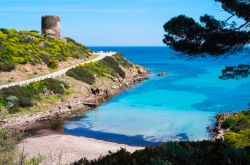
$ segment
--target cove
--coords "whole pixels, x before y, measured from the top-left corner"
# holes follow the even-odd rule
[[[223,68],[228,65],[249,64],[250,60],[247,56],[249,50],[236,54],[219,58],[205,57],[207,58],[191,58],[179,53],[173,51],[166,47],[93,47],[92,50],[99,51],[117,51],[122,53],[128,60],[141,65],[152,71],[152,78],[129,89],[114,97],[110,101],[91,111],[83,113],[81,117],[73,118],[63,123],[63,132],[69,134],[94,138],[102,140],[141,146],[156,144],[167,141],[191,140],[193,141],[210,139],[210,134],[207,129],[213,122],[213,117],[220,112],[232,112],[246,109],[250,96],[250,79],[232,80],[220,80],[219,77]],[[156,77],[153,75],[159,72],[168,72],[170,75],[163,77]]]

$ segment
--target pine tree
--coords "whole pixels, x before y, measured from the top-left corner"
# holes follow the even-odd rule
[[[237,51],[242,49],[246,45],[250,43],[250,0],[214,0],[222,4],[221,5],[224,10],[231,14],[231,16],[225,20],[221,21],[216,19],[210,15],[205,15],[200,17],[200,22],[197,22],[192,18],[182,15],[175,17],[170,20],[164,25],[164,29],[166,33],[163,42],[171,48],[178,51],[191,55],[196,55],[206,53],[216,56],[225,53],[229,51]],[[244,20],[244,24],[236,26],[234,23],[227,23],[234,17]]]

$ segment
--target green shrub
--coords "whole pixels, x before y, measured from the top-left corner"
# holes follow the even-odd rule
[[[91,85],[94,84],[95,80],[95,78],[93,74],[90,74],[92,73],[88,70],[83,67],[85,66],[81,66],[77,67],[68,71],[66,74],[71,77],[75,78],[75,79],[86,83]]]
[[[13,57],[13,62],[19,64],[26,64],[27,62],[25,58],[21,57]]]
[[[19,137],[20,136],[14,135],[13,135],[4,130],[0,129],[0,164],[4,165],[11,164],[15,158],[16,151],[16,145],[18,141]]]
[[[131,165],[129,164],[138,165],[159,165],[163,164],[184,165],[197,165],[228,164],[249,164],[249,154],[246,149],[242,148],[240,149],[234,148],[224,143],[220,142],[203,141],[201,142],[169,142],[165,143],[160,146],[156,146],[148,147],[142,150],[135,151],[134,153],[130,153],[123,149],[119,151],[114,153],[110,153],[109,155],[98,158],[100,159],[92,160],[82,159],[79,161],[74,163],[74,165],[101,165],[105,164],[120,165]]]
[[[250,146],[250,129],[244,129],[246,130],[242,130],[237,133],[231,131],[226,133],[225,132],[224,139],[225,137],[225,142],[238,148],[243,148],[247,146]]]
[[[250,110],[246,110],[248,111],[244,111],[236,113],[232,116],[225,120],[222,124],[224,127],[225,128],[230,128],[230,131],[225,134],[225,140],[227,143],[236,147],[242,148],[243,147],[250,146]]]
[[[29,107],[33,105],[32,100],[34,98],[34,94],[33,91],[28,88],[24,87],[16,86],[11,87],[2,89],[0,93],[2,97],[4,97],[6,102],[11,101],[7,99],[11,96],[13,96],[17,98],[17,102],[15,106],[25,107]]]
[[[15,69],[15,64],[13,62],[9,62],[8,61],[4,62],[0,62],[0,71],[2,71],[7,72],[12,70]]]
[[[233,118],[229,118],[225,120],[222,124],[222,128],[226,129],[232,127],[236,122]]]
[[[128,68],[133,66],[133,64],[128,61],[119,53],[118,53],[114,55],[113,54],[113,58],[122,66]]]
[[[50,79],[46,79],[42,81],[40,81],[41,85],[40,84],[41,88],[45,89],[44,88],[44,86],[47,90],[52,91],[56,94],[64,94],[66,88],[67,89],[70,87],[67,84],[61,81],[55,79],[49,78]],[[42,91],[43,90],[39,91],[42,92]]]
[[[23,152],[25,151],[20,152],[18,151],[17,146],[18,143],[21,139],[23,135],[24,134],[16,133],[18,134],[14,134],[2,129],[0,129],[0,164],[3,165],[18,165],[16,164],[25,165],[38,165],[42,163],[42,158],[40,155],[27,159],[26,153]]]
[[[105,57],[103,60],[99,61],[98,62],[98,66],[107,70],[107,72],[113,76],[117,76],[117,75],[124,78],[125,77],[125,73],[120,67],[118,62],[112,57]]]
[[[243,111],[236,113],[232,116],[225,120],[222,124],[223,128],[230,128],[231,131],[237,132],[244,129],[250,129],[250,110],[246,110],[248,111]]]
[[[117,77],[119,76],[124,78],[125,77],[125,73],[120,67],[118,59],[120,59],[123,57],[115,55],[115,57],[106,57],[103,59],[99,61],[95,62],[93,62],[79,66],[75,68],[71,69],[66,73],[67,75],[76,79],[92,85],[95,81],[95,75],[98,76],[105,76],[110,75],[107,77],[114,76],[112,77]],[[126,62],[123,62],[123,66],[125,63]],[[127,67],[129,66],[126,63]],[[116,56],[116,60],[115,58]]]
[[[1,95],[0,98],[0,113],[1,111],[6,105],[6,103],[3,97]]]
[[[0,40],[4,40],[7,39],[7,35],[3,32],[0,30]]]
[[[68,42],[64,42],[66,41],[60,39],[54,38],[40,34],[34,31],[17,31],[13,29],[0,29],[0,43],[1,47],[0,52],[0,71],[10,71],[14,69],[15,64],[24,64],[28,62],[33,64],[40,63],[42,60],[46,64],[51,68],[56,68],[59,61],[66,60],[70,57],[77,58],[84,57],[88,57],[90,52],[86,47],[81,44],[71,40]]]
[[[20,100],[15,96],[11,96],[11,95],[7,97],[6,100],[9,113],[13,113],[11,114],[18,112],[19,106],[18,100]]]
[[[56,60],[52,59],[50,59],[48,63],[48,67],[52,69],[54,69],[58,67],[58,62]]]
[[[241,130],[250,128],[250,119],[248,118],[243,118],[239,119],[232,127],[231,130],[235,131],[236,132],[240,131]]]
[[[99,62],[90,62],[92,63],[84,64],[83,67],[91,73],[98,76],[105,76],[105,74],[109,74],[108,73],[107,69],[106,71],[105,68],[99,66],[98,63]]]
[[[125,76],[125,72],[120,68],[119,63],[113,58],[115,57],[105,57],[105,58],[95,63],[93,63],[85,64],[84,67],[90,71],[92,73],[97,75],[102,76],[110,75],[115,77],[119,76],[124,78]]]
[[[35,30],[30,30],[30,32],[39,34],[39,31]]]
[[[14,113],[19,112],[20,107],[31,107],[34,105],[34,101],[39,100],[40,100],[40,95],[38,95],[44,93],[47,91],[51,91],[55,94],[63,95],[65,93],[65,89],[67,89],[70,87],[65,83],[64,82],[54,79],[46,79],[41,81],[35,82],[25,86],[15,86],[7,88],[4,88],[0,90],[0,97],[4,101],[0,101],[4,103],[1,103],[8,108],[9,113]]]
[[[37,94],[46,92],[47,91],[51,91],[56,94],[64,94],[66,88],[67,89],[70,87],[67,84],[61,81],[56,79],[49,78],[41,81],[35,82],[34,82],[26,86],[29,90],[32,90],[33,94]]]
[[[64,38],[67,42],[71,42],[75,44],[77,43],[75,40],[69,37],[64,37]]]
[[[32,159],[25,160],[25,161],[24,165],[38,165],[42,164],[42,162],[43,158],[39,155],[37,156],[30,158]]]

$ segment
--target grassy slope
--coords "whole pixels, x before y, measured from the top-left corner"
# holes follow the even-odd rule
[[[1,116],[1,112],[4,113],[13,114],[25,111],[29,111],[31,109],[37,111],[41,111],[42,107],[37,105],[39,102],[39,105],[49,104],[52,105],[59,100],[64,101],[65,96],[75,91],[72,91],[73,88],[71,83],[71,86],[66,79],[48,79],[32,83],[28,85],[22,86],[17,86],[6,88],[0,90],[0,118]],[[105,77],[111,79],[115,77],[124,77],[125,73],[121,67],[132,67],[133,65],[124,59],[119,53],[111,57],[106,57],[100,61],[82,65],[76,68],[72,69],[67,72],[67,75],[73,78],[89,85],[93,85],[96,81],[96,77]]]
[[[242,148],[248,146],[250,146],[250,110],[246,110],[248,111],[244,111],[236,113],[232,116],[225,120],[222,125],[223,128],[229,128],[230,130],[229,132],[225,133],[224,138],[225,136],[225,142],[238,148]]]
[[[101,76],[106,77],[104,76],[113,77],[120,77],[124,78],[125,77],[125,73],[120,66],[125,67],[130,67],[133,65],[132,64],[125,60],[120,54],[117,54],[112,57],[106,57],[102,60],[97,62],[88,63],[88,64],[81,65],[78,67],[70,70],[66,73],[67,75],[76,79],[84,82],[91,85],[95,83],[95,76]]]
[[[56,68],[59,61],[63,61],[69,58],[83,58],[88,56],[90,50],[85,47],[81,44],[76,42],[70,38],[58,39],[43,35],[36,32],[26,31],[17,31],[13,29],[0,29],[0,71],[10,71],[14,69],[17,64],[26,64],[24,63],[38,64],[45,63],[51,68]]]
[[[68,89],[69,88],[67,84],[61,81],[54,79],[47,79],[41,81],[35,82],[25,86],[17,86],[6,88],[0,90],[0,110],[3,109],[7,109],[9,113],[13,114],[19,112],[22,108],[26,108],[31,107],[35,105],[37,101],[41,100],[42,98],[46,99],[47,98],[42,96],[64,95],[66,93],[66,89]]]

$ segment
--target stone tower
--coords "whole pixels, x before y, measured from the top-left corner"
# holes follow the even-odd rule
[[[60,26],[60,17],[58,16],[42,16],[42,34],[48,35],[55,38],[59,38],[61,37]]]

